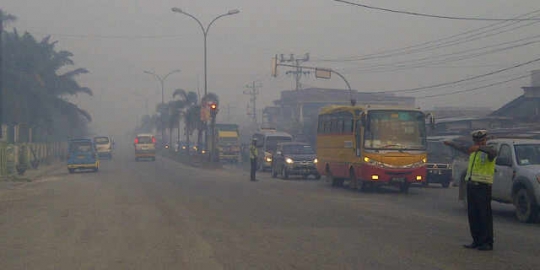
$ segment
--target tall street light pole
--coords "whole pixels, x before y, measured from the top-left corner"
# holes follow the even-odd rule
[[[208,92],[207,89],[207,38],[210,27],[212,26],[214,22],[220,18],[227,16],[238,14],[240,11],[237,9],[231,10],[224,14],[220,15],[216,17],[208,24],[206,28],[203,25],[199,19],[177,7],[173,7],[172,10],[174,12],[183,14],[188,16],[195,20],[199,25],[203,33],[204,43],[204,95],[206,96]]]
[[[161,88],[161,97],[162,95],[161,103],[163,107],[164,105],[164,83],[168,76],[172,74],[180,72],[179,68],[170,72],[164,76],[162,77],[153,72],[148,71],[144,71],[144,73],[152,75],[160,82]],[[164,133],[163,112],[164,111],[160,110],[160,116],[161,130],[162,144],[165,142]]]
[[[207,68],[207,39],[208,33],[210,29],[214,22],[223,17],[238,14],[240,11],[237,9],[230,10],[226,13],[220,15],[216,17],[208,24],[206,28],[203,25],[199,19],[177,7],[172,7],[172,11],[176,13],[180,13],[185,15],[195,20],[199,25],[203,33],[204,45],[204,96],[207,96],[208,92]],[[208,146],[208,129],[205,132],[205,142],[207,148]],[[201,106],[206,106],[206,104],[201,104]]]

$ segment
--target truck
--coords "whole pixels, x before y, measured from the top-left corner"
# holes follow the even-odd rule
[[[528,223],[536,221],[540,213],[540,140],[516,138],[496,138],[488,141],[488,145],[498,150],[498,154],[496,161],[494,180],[492,188],[492,200],[502,203],[513,204],[515,207],[515,216],[519,221]],[[455,160],[453,167],[454,171],[453,177],[455,181],[459,183],[459,200],[463,201],[465,205],[467,200],[466,177],[467,168],[468,164],[466,159]]]
[[[241,161],[241,153],[239,127],[237,124],[215,124],[215,132],[216,144],[220,161],[233,163],[237,163]]]

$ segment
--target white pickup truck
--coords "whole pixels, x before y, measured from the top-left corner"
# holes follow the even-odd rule
[[[496,166],[492,191],[492,200],[503,203],[511,203],[515,205],[517,219],[522,222],[535,222],[539,216],[540,190],[540,140],[506,138],[489,140],[487,144],[498,150],[498,155],[496,159]],[[468,163],[466,159],[455,159],[453,165],[453,179],[455,183],[459,183],[459,200],[466,201],[466,190],[465,179]]]

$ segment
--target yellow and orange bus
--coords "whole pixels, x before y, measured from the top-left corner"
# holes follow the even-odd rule
[[[368,190],[379,185],[391,185],[398,186],[402,192],[407,192],[411,183],[420,183],[426,180],[427,145],[426,140],[426,114],[419,109],[390,106],[352,106],[335,105],[322,108],[318,116],[317,153],[318,161],[317,168],[321,175],[326,175],[327,179],[331,180],[333,186],[342,186],[345,180],[349,180],[349,186],[355,189]]]

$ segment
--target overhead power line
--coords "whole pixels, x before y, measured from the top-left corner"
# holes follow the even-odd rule
[[[446,96],[458,94],[460,93],[471,92],[482,89],[488,88],[494,86],[499,85],[518,80],[530,77],[530,74],[526,74],[518,77],[507,80],[494,83],[486,85],[468,89],[450,92],[438,94],[431,95],[427,95],[422,97],[417,97],[418,99],[422,99],[429,98]]]
[[[445,64],[458,61],[471,59],[490,54],[492,54],[514,49],[536,44],[540,43],[540,35],[538,35],[517,40],[466,50],[453,53],[449,53],[436,56],[429,56],[421,58],[409,60],[400,61],[392,63],[375,65],[363,67],[357,67],[343,68],[340,70],[354,70],[365,73],[389,72],[402,70],[406,69],[427,67],[435,65]],[[523,43],[513,44],[522,41],[528,41]],[[500,47],[503,45],[510,45],[505,47]],[[485,49],[492,49],[483,51]]]
[[[513,69],[534,63],[540,61],[540,57],[535,59],[524,63],[519,64],[506,68],[483,74],[455,81],[443,83],[432,85],[421,87],[406,89],[387,91],[382,91],[382,93],[388,93],[409,92],[416,92],[420,90],[435,88],[441,87],[444,86],[457,84],[463,82],[485,77],[496,74]]]
[[[92,35],[78,34],[56,33],[48,33],[36,31],[27,31],[31,33],[49,36],[65,37],[70,38],[98,39],[126,39],[130,40],[137,39],[155,39],[174,38],[178,38],[182,36],[178,35]]]
[[[352,5],[369,9],[384,11],[389,12],[417,16],[435,18],[443,19],[456,20],[460,20],[483,21],[540,21],[540,19],[531,18],[525,19],[500,18],[492,18],[470,17],[461,17],[451,16],[437,15],[421,13],[408,11],[399,10],[370,6],[358,3],[342,0],[333,0],[335,1],[344,3]]]
[[[508,29],[504,29],[510,26],[522,23],[520,22],[499,22],[453,35],[446,37],[421,43],[400,48],[386,50],[374,53],[357,56],[344,57],[333,59],[320,59],[314,61],[331,62],[352,62],[386,58],[408,54],[422,53],[465,43],[498,35],[525,27],[540,23],[540,21],[535,21],[522,25],[518,25]],[[540,9],[520,15],[514,18],[522,18],[540,12]]]

